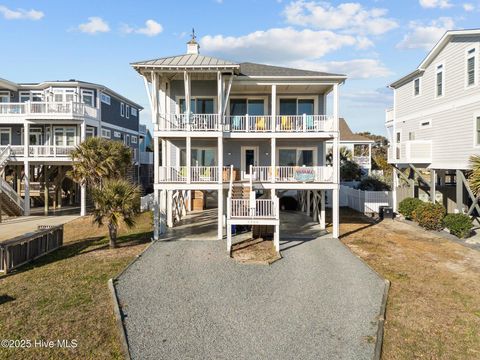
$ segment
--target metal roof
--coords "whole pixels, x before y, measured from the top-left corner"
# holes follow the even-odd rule
[[[131,64],[134,67],[149,67],[166,68],[189,67],[227,67],[238,68],[239,64],[229,61],[221,59],[203,55],[197,54],[186,54],[176,56],[159,58],[145,61],[135,62]]]
[[[5,79],[1,78],[0,79],[0,88],[5,88],[10,90],[14,90],[14,91],[18,89],[18,84],[15,83]]]
[[[309,70],[304,70],[292,68],[276,66],[254,63],[249,62],[245,62],[240,64],[240,75],[251,77],[263,77],[267,76],[284,77],[284,76],[289,77],[317,76],[326,77],[346,77],[345,75],[322,72]]]
[[[367,142],[374,143],[374,141],[362,135],[357,134],[353,133],[348,124],[344,118],[340,118],[339,123],[340,141],[349,142]]]

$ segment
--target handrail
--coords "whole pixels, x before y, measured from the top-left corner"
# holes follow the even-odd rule
[[[9,158],[11,154],[11,146],[9,145],[7,145],[6,148],[1,151],[0,156],[0,168],[3,168],[3,166]]]
[[[231,198],[232,196],[233,190],[233,186],[234,178],[233,180],[234,173],[234,169],[233,165],[230,165],[230,171],[229,188],[228,197]]]
[[[25,209],[24,200],[17,193],[8,183],[7,181],[0,177],[0,185],[1,191],[7,195],[10,199],[12,201],[18,206],[19,206],[22,211]]]

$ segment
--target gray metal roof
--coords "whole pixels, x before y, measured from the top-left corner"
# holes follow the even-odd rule
[[[18,88],[18,84],[15,83],[6,79],[2,78],[0,78],[0,87],[2,87],[6,88],[10,90],[15,90]]]
[[[255,63],[245,62],[240,64],[240,75],[247,76],[253,76],[257,77],[268,76],[275,76],[280,77],[285,76],[289,77],[302,76],[322,76],[329,77],[327,76],[338,77],[346,77],[345,75],[339,74],[330,73],[308,70],[304,70],[284,67],[261,64]]]
[[[186,54],[176,56],[159,58],[145,61],[135,62],[130,65],[137,67],[144,67],[142,66],[151,67],[167,68],[178,67],[229,67],[238,68],[239,64],[229,61],[221,59],[203,55],[197,54]]]

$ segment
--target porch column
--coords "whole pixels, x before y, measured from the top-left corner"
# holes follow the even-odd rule
[[[48,171],[48,167],[47,165],[43,165],[44,171],[44,214],[47,215],[48,215],[49,205],[49,185],[48,180],[49,182]]]
[[[436,199],[436,170],[433,169],[429,172],[431,173],[430,186],[430,199],[432,203],[435,203]]]
[[[154,148],[154,184],[157,184],[159,181],[160,154],[159,141],[160,140],[157,136],[153,138]],[[162,143],[163,145],[163,141],[162,139]],[[162,151],[162,155],[163,157],[163,153]],[[163,166],[163,161],[162,164]]]
[[[271,94],[271,113],[272,119],[271,128],[274,133],[276,130],[276,84],[274,84],[272,85]]]
[[[274,183],[275,183],[276,177],[276,138],[272,136],[271,141],[271,182]]]
[[[306,198],[306,212],[307,216],[310,216],[311,214],[311,209],[310,211],[311,205],[310,190],[306,190],[305,192]]]
[[[222,126],[223,120],[222,122],[223,108],[223,101],[224,101],[223,97],[224,91],[223,86],[223,79],[222,74],[219,70],[217,73],[217,99],[218,97],[217,104],[218,122],[217,127],[218,125],[218,130],[220,131],[222,130]]]
[[[30,171],[28,158],[29,156],[29,123],[25,123],[24,126],[24,183],[24,215],[27,216],[30,214]]]
[[[218,165],[217,163],[218,169],[218,184],[222,185],[223,187],[223,168],[224,164],[223,153],[223,138],[224,137],[220,136],[217,139],[217,148],[218,154],[217,152]]]
[[[167,226],[169,227],[173,227],[173,192],[172,190],[168,190],[167,193],[166,210]]]
[[[187,130],[189,131],[190,130],[190,126],[191,100],[191,86],[190,75],[189,73],[185,71],[184,74],[184,82],[185,102],[186,112],[185,112],[187,120]]]
[[[221,186],[218,191],[218,200],[217,198],[218,206],[218,224],[217,239],[222,241],[223,237],[223,220],[224,222],[223,215],[223,189]]]
[[[457,209],[459,213],[463,213],[463,187],[462,174],[462,170],[457,169],[456,172],[456,201]]]
[[[321,190],[320,192],[321,198],[321,202],[320,221],[320,225],[321,229],[325,229],[326,227],[325,205],[326,198],[325,194],[325,190]]]
[[[280,246],[279,242],[280,238],[280,225],[279,221],[278,221],[275,226],[274,233],[274,244],[276,252],[279,253],[280,251]]]
[[[334,238],[338,238],[339,236],[339,191],[338,184],[332,191],[332,216],[333,234],[332,234]]]
[[[166,232],[167,222],[167,208],[166,210],[167,202],[167,191],[165,190],[158,190],[159,194],[159,234],[163,234]]]
[[[154,240],[159,240],[160,230],[160,190],[154,189],[154,193],[153,214],[154,219],[153,217],[154,237],[153,235]]]
[[[192,167],[191,160],[191,138],[192,137],[188,136],[186,138],[186,165],[187,169],[186,170],[187,180],[187,184],[190,184],[191,182],[191,165]]]
[[[80,203],[81,201],[80,208],[81,206],[80,213],[81,217],[86,215],[86,184],[82,184],[84,185],[81,185],[81,196]],[[86,125],[85,121],[83,121],[80,126],[80,142],[81,142],[85,141],[86,135]]]

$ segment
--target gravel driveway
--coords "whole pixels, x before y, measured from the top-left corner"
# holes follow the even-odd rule
[[[359,260],[337,240],[324,237],[309,241],[282,241],[282,259],[269,266],[237,264],[226,256],[224,241],[186,241],[156,242],[130,267],[119,277],[116,288],[124,316],[128,342],[133,359],[373,359],[378,316],[384,290],[384,281]]]

